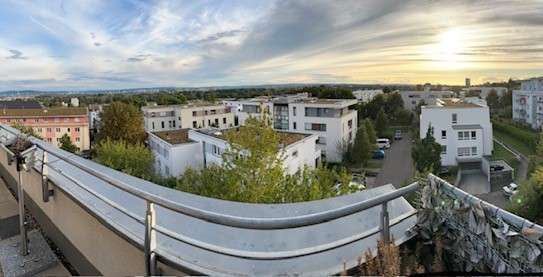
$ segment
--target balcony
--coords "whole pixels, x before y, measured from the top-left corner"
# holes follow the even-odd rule
[[[391,184],[340,197],[308,202],[285,204],[248,204],[207,198],[159,186],[100,165],[62,150],[36,139],[31,140],[38,147],[34,155],[36,162],[29,172],[24,173],[22,187],[27,195],[26,205],[45,232],[80,274],[109,276],[153,274],[176,275],[185,274],[202,275],[267,275],[286,274],[329,275],[341,273],[344,268],[356,268],[362,252],[375,248],[378,239],[388,240],[393,235],[396,244],[402,244],[416,235],[417,211],[401,196],[419,189],[418,182],[396,190]],[[529,226],[543,233],[543,228],[466,194],[431,174],[428,179],[432,186],[470,205],[490,210],[513,228]],[[0,174],[10,188],[18,188],[16,166],[7,164],[7,151],[0,148]],[[0,126],[0,138],[3,143],[13,138],[18,132],[10,127]],[[486,262],[493,258],[484,256]]]

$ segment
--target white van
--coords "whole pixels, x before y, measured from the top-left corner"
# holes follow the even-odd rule
[[[390,140],[386,138],[378,138],[376,143],[379,149],[386,149],[390,148]]]

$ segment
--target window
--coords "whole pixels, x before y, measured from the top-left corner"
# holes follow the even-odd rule
[[[293,116],[296,116],[296,107],[293,107]]]
[[[298,151],[296,150],[297,151],[293,151],[292,155],[293,157],[297,157],[298,155]]]
[[[155,124],[156,123],[152,122],[152,127],[153,131],[155,128]]]
[[[61,132],[61,128],[56,128],[56,132],[58,133]]]
[[[172,125],[175,129],[176,125],[176,121],[174,120],[172,120]]]
[[[45,130],[49,133],[52,132],[52,128],[47,128],[47,130]]]
[[[80,142],[80,138],[78,137],[76,137],[75,140],[76,142]]]
[[[67,128],[67,132],[71,132],[71,128]]]
[[[446,131],[447,130],[442,130],[441,133],[441,137],[442,139],[446,139],[447,136]]]
[[[454,113],[452,115],[452,123],[455,124],[457,123],[457,115],[458,114]]]
[[[217,118],[215,118],[215,126],[218,127],[219,125],[219,119]]]
[[[39,119],[35,119],[35,123],[38,123],[39,121]]]
[[[305,123],[305,130],[322,131],[326,131],[326,124],[318,123]]]
[[[196,116],[197,114],[196,110],[195,112],[194,110],[192,113],[192,116]]]
[[[293,122],[293,129],[296,130],[297,128],[297,123],[295,122]]]
[[[459,131],[458,134],[458,140],[469,140],[470,132],[468,131]]]
[[[445,145],[441,145],[441,154],[444,155],[447,153],[447,146]]]
[[[470,156],[471,148],[472,147],[461,147],[457,149],[457,152],[459,157]]]
[[[75,130],[76,132],[80,132],[80,128],[78,127],[76,127]]]
[[[165,128],[165,125],[164,121],[161,121],[161,128]]]
[[[197,121],[193,121],[193,125],[192,123],[193,127],[192,125],[193,128],[197,128]]]
[[[476,156],[477,154],[477,147],[471,147],[471,154],[472,156]]]
[[[227,120],[225,116],[223,119],[223,124],[227,124]]]
[[[212,125],[211,124],[211,120],[209,118],[208,120],[208,126]]]
[[[471,138],[472,140],[476,140],[476,131],[471,131]]]
[[[349,120],[347,124],[349,128],[350,129],[351,129],[353,124],[351,123],[353,123],[352,119],[350,120]]]

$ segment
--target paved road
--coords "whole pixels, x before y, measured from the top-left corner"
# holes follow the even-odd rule
[[[399,187],[406,180],[412,177],[414,172],[411,156],[411,150],[412,144],[410,134],[404,134],[403,140],[394,141],[390,149],[386,150],[386,153],[384,163],[375,181],[375,184],[371,187],[375,187],[387,184],[392,184],[396,187]]]

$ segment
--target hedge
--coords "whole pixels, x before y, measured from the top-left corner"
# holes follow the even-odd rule
[[[534,132],[512,125],[504,122],[493,121],[493,129],[507,134],[512,137],[527,144],[529,147],[535,151],[538,141],[538,133]]]

